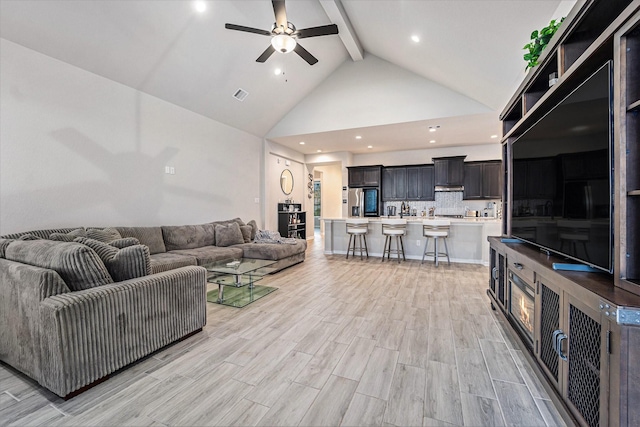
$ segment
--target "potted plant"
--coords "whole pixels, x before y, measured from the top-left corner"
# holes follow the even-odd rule
[[[556,32],[565,18],[563,16],[559,21],[551,20],[548,26],[544,27],[540,31],[536,30],[531,33],[531,41],[522,48],[528,50],[528,53],[525,53],[523,57],[527,63],[526,70],[535,66],[538,65],[538,59],[544,49],[552,37]]]

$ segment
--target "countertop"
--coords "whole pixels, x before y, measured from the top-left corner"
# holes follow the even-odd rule
[[[500,223],[501,219],[489,217],[469,217],[457,218],[438,216],[432,217],[410,216],[401,218],[406,219],[408,223],[421,223],[425,219],[449,219],[453,223]],[[379,222],[383,219],[389,218],[396,219],[402,219],[398,216],[389,217],[387,216],[382,216],[378,217],[367,217],[368,221],[374,223]],[[323,220],[340,221],[344,221],[350,218],[359,219],[364,219],[361,217],[349,217],[347,218],[323,218]]]

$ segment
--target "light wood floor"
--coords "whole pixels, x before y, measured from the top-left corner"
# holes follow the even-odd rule
[[[519,349],[510,342],[490,307],[485,291],[488,278],[488,267],[460,264],[435,266],[417,261],[382,263],[379,257],[365,260],[323,255],[320,239],[311,244],[305,262],[264,279],[263,283],[280,289],[241,310],[208,303],[208,322],[203,332],[152,355],[86,392],[65,402],[4,364],[0,364],[0,425],[185,425],[348,426],[363,425],[400,426],[516,426],[552,426],[565,425]]]

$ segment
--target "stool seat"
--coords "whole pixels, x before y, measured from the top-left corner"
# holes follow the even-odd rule
[[[382,260],[383,262],[386,254],[388,260],[393,252],[397,255],[398,264],[400,262],[400,253],[402,256],[403,260],[406,260],[402,238],[406,233],[406,227],[407,223],[406,219],[384,219],[381,221],[382,227],[382,235],[385,236],[385,242]],[[395,249],[391,249],[391,242],[395,239],[396,245]]]
[[[447,238],[449,234],[450,224],[450,220],[444,219],[427,219],[423,221],[423,236],[426,237],[425,246],[421,263],[424,263],[425,255],[433,255],[436,268],[438,265],[438,259],[439,255],[445,255],[450,266],[450,259],[447,244]],[[438,245],[438,240],[443,240],[445,247],[445,252],[439,252]],[[434,240],[434,251],[428,251],[428,246],[430,237]]]
[[[349,255],[349,251],[352,251],[353,256],[355,257],[355,252],[357,248],[360,253],[360,258],[363,259],[363,249],[368,259],[368,251],[366,239],[366,235],[368,232],[368,219],[351,218],[346,220],[346,231],[349,236],[349,241],[346,258],[348,259]]]

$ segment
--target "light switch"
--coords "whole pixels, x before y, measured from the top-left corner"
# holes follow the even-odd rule
[[[254,198],[254,203],[259,204],[260,202],[260,198]]]

